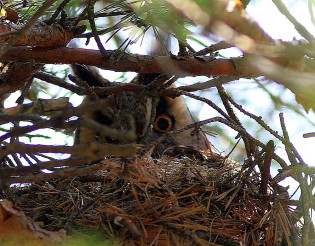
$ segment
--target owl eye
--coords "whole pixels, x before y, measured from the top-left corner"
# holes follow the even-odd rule
[[[164,133],[169,132],[173,127],[173,119],[168,115],[164,114],[159,116],[155,119],[154,125],[154,129],[157,131]]]

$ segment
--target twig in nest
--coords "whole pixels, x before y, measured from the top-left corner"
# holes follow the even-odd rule
[[[303,164],[305,167],[306,165],[304,161],[293,145],[290,141],[288,133],[285,126],[285,122],[284,120],[283,113],[281,113],[279,114],[281,126],[283,133],[283,137],[281,140],[282,142],[285,146],[288,157],[292,165],[294,165],[298,164],[295,159],[299,160],[299,164]]]
[[[229,102],[227,93],[226,92],[223,87],[224,86],[218,86],[217,89],[224,106],[226,110],[231,118],[235,122],[242,128],[244,128],[241,122],[237,117],[232,108]],[[248,140],[248,139],[243,137],[243,140],[245,145],[247,156],[249,157],[253,155],[253,156],[257,153],[257,149],[255,145]]]
[[[274,152],[275,146],[273,141],[271,140],[267,143],[266,147],[265,152],[266,153],[264,158],[263,165],[260,165],[261,177],[261,182],[260,186],[259,191],[261,194],[267,194],[268,182],[271,177],[270,175],[270,171],[272,156]]]
[[[304,223],[302,229],[302,245],[309,245],[310,235],[310,229],[313,225],[312,220],[310,214],[311,202],[310,198],[312,197],[312,188],[308,184],[307,180],[309,176],[304,174],[303,176],[303,172],[296,172],[295,171],[296,175],[292,176],[296,178],[300,185],[301,193],[301,197],[300,197],[303,214]],[[302,167],[306,165],[299,154],[294,147],[290,142],[288,133],[286,129],[284,120],[283,113],[279,113],[281,125],[285,141],[283,143],[285,146],[286,152],[291,163],[291,167],[298,166]],[[299,160],[299,163],[296,161]]]
[[[77,217],[83,212],[89,208],[94,202],[95,204],[95,201],[93,200],[88,200],[90,201],[85,201],[83,206],[76,211],[67,221],[64,226],[64,229],[68,232],[72,231],[71,230],[71,226],[74,222]]]
[[[260,116],[257,116],[243,109],[243,107],[235,102],[227,93],[225,96],[228,100],[229,100],[231,104],[235,107],[241,112],[249,117],[253,119],[260,125],[274,136],[278,139],[282,141],[283,139],[283,137],[281,136],[267,125],[262,119]]]

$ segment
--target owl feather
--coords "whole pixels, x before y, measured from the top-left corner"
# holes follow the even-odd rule
[[[159,96],[155,104],[156,108],[152,110],[152,98],[148,95],[143,95],[139,101],[139,93],[125,91],[111,95],[102,95],[97,98],[87,95],[82,103],[86,103],[97,100],[103,100],[106,106],[102,111],[98,110],[85,113],[83,117],[92,119],[102,124],[112,127],[117,130],[135,130],[137,135],[137,142],[146,145],[155,141],[168,132],[182,128],[194,122],[182,96],[172,98],[165,96]],[[166,150],[175,146],[188,146],[202,150],[208,149],[206,137],[198,129],[184,131],[174,136],[168,137],[159,142],[154,148],[151,155],[155,158],[159,158]],[[84,81],[90,86],[106,86],[109,82],[100,75],[96,68],[73,64],[71,67],[74,74],[80,79]],[[77,130],[76,143],[87,144],[94,141],[106,143],[121,144],[129,143],[122,140],[118,141],[105,136],[102,136],[93,129],[82,127]],[[163,75],[155,73],[156,74],[139,74],[129,83],[134,83],[146,85],[157,79],[163,79]],[[141,141],[148,131],[150,136],[146,136],[145,141]],[[155,118],[150,126],[150,117]],[[154,110],[156,115],[151,115]]]

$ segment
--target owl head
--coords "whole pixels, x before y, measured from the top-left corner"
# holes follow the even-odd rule
[[[98,110],[85,113],[83,117],[92,119],[100,123],[118,130],[135,130],[137,137],[136,142],[144,145],[148,145],[154,142],[165,134],[171,131],[182,128],[194,122],[182,96],[174,98],[166,96],[151,96],[155,93],[139,93],[128,91],[124,91],[116,94],[106,95],[102,95],[97,98],[90,96],[86,96],[83,103],[100,100],[106,105],[102,110]],[[162,141],[158,141],[154,146],[152,153],[152,157],[157,158],[163,154],[168,149],[172,147],[181,145],[194,147],[202,150],[207,148],[207,142],[205,136],[197,129],[190,129],[175,135],[171,135],[168,137],[164,137]],[[100,87],[110,86],[110,82],[101,77],[96,68],[76,65],[71,66],[73,72],[77,77],[86,82],[91,86],[102,86]],[[101,135],[93,129],[82,127],[77,130],[76,143],[86,144],[94,141],[117,144],[124,144],[129,143],[128,141],[113,139]],[[156,73],[154,74],[140,74],[133,79],[130,83],[134,83],[143,85],[147,85],[154,81],[160,83],[164,83],[168,77]]]

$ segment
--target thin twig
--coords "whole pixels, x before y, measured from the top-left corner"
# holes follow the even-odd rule
[[[203,125],[215,122],[219,122],[224,124],[230,127],[236,131],[243,133],[245,135],[261,147],[262,147],[266,146],[258,140],[254,138],[242,128],[238,126],[238,125],[227,120],[221,117],[215,117],[204,120],[196,122],[185,126],[185,127],[171,131],[166,133],[155,141],[145,147],[144,150],[147,151],[165,139],[176,135],[184,131],[194,128],[198,128],[202,126]]]
[[[261,175],[261,183],[259,188],[259,192],[262,194],[267,194],[268,182],[271,178],[270,174],[270,170],[272,158],[272,156],[274,152],[275,146],[273,141],[271,140],[267,143],[266,147],[265,152],[266,153],[264,157],[263,165],[260,165]]]
[[[0,113],[0,124],[2,124],[15,121],[30,121],[37,122],[42,120],[44,119],[40,116],[36,114],[22,113],[10,115],[6,114]]]
[[[209,54],[207,53],[211,53],[222,49],[226,49],[234,46],[232,46],[232,45],[224,41],[221,41],[217,43],[203,49],[195,53],[195,55],[199,56]]]
[[[36,153],[35,155],[33,154],[28,154],[28,156],[29,156],[37,163],[41,162],[36,156],[37,154],[37,156],[47,159],[51,161],[53,160],[56,161],[57,159],[50,156],[39,153]]]
[[[84,88],[74,85],[70,84],[59,78],[49,74],[42,72],[38,72],[36,73],[35,73],[34,77],[42,80],[49,83],[53,84],[71,91],[79,95],[84,95],[85,93],[85,92]]]
[[[137,145],[127,144],[122,145],[112,144],[102,144],[94,142],[90,143],[87,145],[65,146],[41,145],[33,145],[14,142],[1,149],[0,150],[0,155],[5,155],[12,154],[13,156],[17,153],[27,154],[46,153],[68,153],[77,156],[83,156],[95,158],[100,158],[106,156],[131,156],[135,154],[135,150],[137,149]]]
[[[16,101],[17,104],[22,104],[24,101],[25,97],[26,97],[33,82],[33,77],[29,79],[28,78],[28,82],[27,80],[20,96],[19,97]]]
[[[311,43],[313,43],[315,39],[313,35],[301,24],[296,20],[294,16],[290,13],[286,6],[285,6],[281,0],[273,0],[273,2],[281,13],[293,24],[295,28],[299,33],[302,36],[306,39]]]
[[[116,130],[89,119],[74,120],[66,122],[69,117],[76,116],[78,117],[90,111],[102,110],[106,106],[106,102],[99,100],[100,101],[88,103],[77,107],[78,108],[68,108],[64,110],[56,115],[52,116],[49,120],[45,120],[36,115],[34,117],[30,114],[22,114],[21,118],[27,120],[32,119],[37,120],[33,125],[29,126],[18,127],[1,136],[0,138],[0,142],[12,137],[22,136],[26,133],[39,129],[50,127],[57,128],[63,128],[68,129],[83,126],[91,127],[97,131],[98,131],[106,136],[112,137],[117,139],[121,139],[129,141],[133,141],[135,138],[135,133],[132,131],[118,131]],[[19,118],[20,114],[14,115],[3,115],[7,122],[14,120],[22,120]]]
[[[309,133],[303,134],[303,137],[306,138],[315,137],[315,132],[311,132],[313,133]]]
[[[272,129],[263,121],[261,116],[257,116],[245,110],[242,106],[238,104],[228,95],[226,95],[227,98],[239,111],[253,119],[260,125],[274,136],[281,141],[282,141],[285,139],[277,133],[277,132]]]
[[[23,37],[26,33],[42,15],[56,0],[47,0],[34,14],[28,22],[24,25],[22,29],[18,31],[10,41],[4,46],[0,48],[0,59],[8,50],[8,49],[12,47],[19,39]]]
[[[17,167],[19,167],[23,166],[23,165],[20,159],[17,155],[18,154],[11,154],[12,157]]]
[[[217,86],[217,89],[224,106],[226,110],[231,118],[235,122],[242,128],[244,128],[241,122],[236,115],[233,110],[228,99],[229,98],[228,95],[222,85],[221,86]],[[243,137],[243,139],[245,146],[246,152],[249,159],[250,156],[254,156],[257,152],[258,151],[255,145],[252,144],[248,139]]]
[[[52,15],[46,22],[46,24],[50,25],[51,24],[53,23],[58,16],[59,14],[71,0],[63,0],[60,4],[56,10]]]
[[[50,127],[62,127],[63,124],[65,124],[65,120],[72,116],[80,116],[86,112],[85,110],[91,107],[90,103],[89,105],[83,105],[76,108],[72,108],[68,109],[63,112],[56,115],[50,118],[50,120],[43,120],[43,119],[37,122],[33,125],[31,126],[27,126],[16,128],[0,137],[0,142],[4,141],[4,140],[9,138],[12,137],[20,136],[24,134],[38,129]],[[103,105],[104,104],[100,103],[97,105],[94,104],[94,110],[101,105]]]
[[[73,157],[69,159],[59,160],[53,160],[46,162],[42,162],[38,161],[36,165],[28,166],[22,166],[13,168],[11,167],[1,167],[0,170],[0,181],[3,179],[13,176],[23,176],[38,172],[42,169],[51,169],[57,167],[73,167],[82,165],[87,163],[90,159],[85,157],[79,157],[73,158]]]
[[[292,165],[297,164],[298,164],[295,159],[295,158],[300,162],[298,163],[304,165],[302,166],[307,166],[306,164],[294,146],[290,141],[288,133],[285,126],[285,122],[284,120],[283,113],[280,113],[279,115],[280,119],[281,127],[284,135],[282,143],[283,143],[288,150],[287,149],[288,158],[292,161]],[[292,155],[290,154],[291,152],[292,154]]]
[[[51,173],[42,173],[30,175],[19,177],[15,177],[0,179],[0,185],[5,186],[5,185],[9,185],[13,183],[28,183],[32,182],[46,181],[57,178],[62,178],[78,176],[97,172],[104,165],[101,163],[96,163],[98,164],[93,164],[83,167],[77,167],[60,169]]]
[[[98,95],[95,93],[86,81],[82,80],[78,77],[77,76],[73,76],[69,74],[68,76],[70,80],[74,82],[80,86],[81,87],[85,88],[86,90],[86,94],[89,94],[92,98],[93,96],[93,100],[98,99],[99,99]]]
[[[34,165],[34,164],[28,156],[29,155],[23,154],[21,156],[30,166]]]
[[[296,165],[298,164],[294,155],[291,150],[289,146],[290,144],[289,134],[288,133],[285,126],[285,122],[284,120],[283,113],[281,113],[279,114],[281,126],[283,134],[283,141],[282,141],[285,146],[285,149],[291,164],[292,165]]]
[[[70,231],[71,233],[71,227],[77,217],[91,206],[97,201],[92,200],[88,200],[83,202],[84,205],[80,208],[76,210],[70,218],[69,217],[63,228],[69,233]]]
[[[141,92],[147,87],[144,85],[135,84],[129,83],[117,83],[115,86],[115,83],[110,83],[114,85],[113,86],[107,87],[92,87],[93,91],[98,95],[106,95],[115,94],[125,91],[127,91]]]
[[[301,207],[302,205],[304,223],[302,229],[302,245],[304,246],[309,246],[310,227],[312,223],[311,217],[310,216],[310,212],[311,204],[310,197],[312,197],[310,190],[307,183],[308,175],[302,174],[304,172],[300,172],[296,174],[296,178],[300,185],[301,191]],[[286,129],[284,120],[283,115],[283,113],[280,113],[280,120],[285,142],[282,143],[285,145],[286,151],[287,154],[292,166],[299,166],[303,163],[305,167],[305,164],[297,152],[294,147],[290,142],[288,133]],[[299,164],[296,161],[297,158],[300,161]]]
[[[223,76],[216,78],[214,78],[205,82],[192,84],[192,85],[177,87],[177,89],[189,92],[193,92],[196,91],[209,89],[215,87],[240,79],[240,78],[241,77],[232,75],[230,76]]]
[[[109,57],[105,50],[105,49],[97,33],[97,30],[94,19],[94,8],[95,0],[91,0],[89,1],[88,12],[88,17],[89,21],[92,31],[94,38],[100,51],[104,58],[108,58]]]
[[[15,34],[19,31],[15,30],[12,30],[14,31],[4,32],[0,33],[0,38],[12,35],[13,34]]]
[[[221,114],[224,117],[229,120],[230,118],[224,111],[213,102],[209,99],[199,96],[193,94],[185,91],[180,90],[176,88],[165,89],[165,94],[169,96],[177,96],[184,95],[197,100],[204,102]]]

